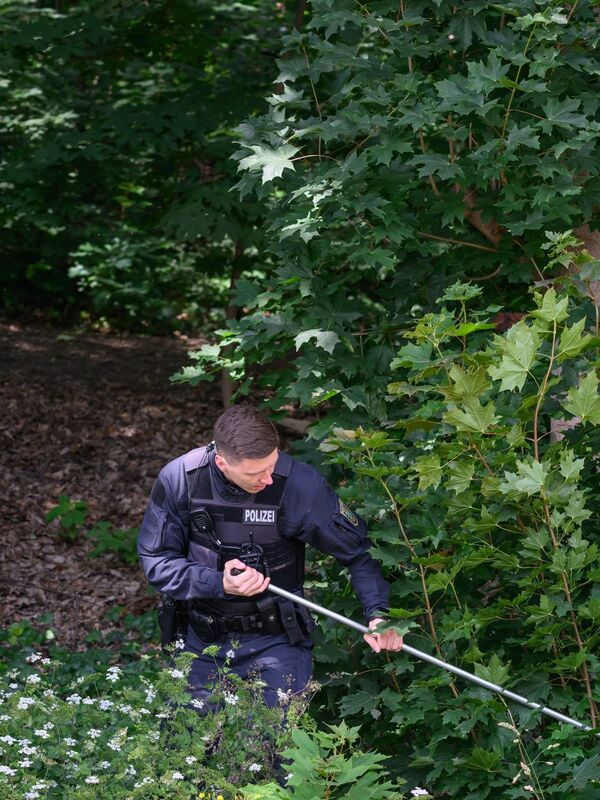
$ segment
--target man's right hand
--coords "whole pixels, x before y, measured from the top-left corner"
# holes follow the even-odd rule
[[[223,575],[223,589],[228,594],[243,596],[250,596],[262,593],[266,590],[270,582],[270,578],[266,577],[260,572],[246,565],[238,559],[234,559],[225,563]],[[241,570],[240,574],[236,575],[232,575],[232,570]]]

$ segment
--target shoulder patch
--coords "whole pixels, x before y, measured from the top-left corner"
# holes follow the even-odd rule
[[[342,500],[339,500],[339,511],[342,516],[348,520],[354,527],[358,527],[358,519],[354,513],[344,504]]]

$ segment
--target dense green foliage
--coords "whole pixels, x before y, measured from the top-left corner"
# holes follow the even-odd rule
[[[198,325],[211,318],[212,307],[224,304],[231,273],[253,265],[260,236],[259,207],[230,192],[236,168],[230,160],[232,127],[257,107],[272,78],[279,28],[290,23],[272,2],[217,4],[200,0],[142,3],[90,1],[55,3],[12,0],[3,4],[0,25],[0,146],[3,153],[0,170],[4,201],[0,214],[2,306],[8,311],[46,306],[55,318],[72,318],[79,309],[122,328],[161,330]]]
[[[271,207],[268,245],[275,267],[267,282],[238,281],[237,301],[247,314],[199,352],[179,380],[208,380],[225,367],[240,380],[240,394],[257,385],[268,387],[273,410],[286,403],[317,410],[320,419],[310,432],[335,476],[353,476],[341,493],[368,518],[374,547],[392,583],[393,614],[410,629],[415,645],[594,725],[598,725],[598,465],[598,263],[581,252],[581,240],[591,246],[598,198],[598,28],[593,4],[408,2],[356,4],[337,0],[312,3],[313,17],[305,31],[288,36],[270,112],[240,126],[239,188],[244,198],[254,192]],[[325,699],[330,711],[361,722],[365,740],[393,755],[396,768],[440,798],[596,797],[600,750],[588,736],[546,721],[407,658],[390,659],[382,675],[375,657],[351,646],[348,633],[331,627],[321,634],[320,671],[334,676]],[[312,586],[320,601],[354,617],[359,609],[338,569],[315,558],[311,568]],[[494,333],[499,309],[530,313],[501,336]]]
[[[6,4],[2,65],[5,81],[2,181],[11,190],[2,221],[4,303],[17,307],[25,286],[53,298],[76,278],[98,315],[122,325],[171,328],[178,316],[201,322],[207,276],[216,276],[222,289],[241,267],[260,266],[264,279],[238,278],[235,299],[244,315],[202,349],[178,379],[197,383],[228,371],[239,380],[240,394],[263,388],[275,413],[289,403],[318,417],[303,450],[343,483],[339,493],[369,521],[373,549],[391,582],[391,615],[417,646],[591,725],[598,725],[600,610],[598,500],[600,271],[581,246],[595,250],[599,183],[598,6],[592,2],[385,2],[314,0],[306,28],[285,36],[278,74],[269,70],[282,14],[267,3],[220,5],[178,1],[105,7],[93,2],[68,4],[59,11],[25,1]],[[599,798],[600,747],[588,733],[560,725],[400,654],[383,662],[343,628],[324,625],[317,631],[318,678],[328,685],[313,706],[334,732],[298,735],[288,755],[297,760],[298,780],[250,791],[256,797],[318,797],[325,781],[329,797],[343,797],[352,769],[365,797],[388,794],[380,754],[389,755],[392,771],[437,798]],[[309,565],[308,586],[318,601],[352,617],[361,613],[344,573],[317,555]],[[67,497],[55,514],[67,539],[81,522]],[[258,115],[257,92],[275,79],[268,112]],[[503,333],[497,324],[500,309],[521,312],[519,320]],[[99,548],[116,549],[111,526],[95,531]],[[235,160],[230,160],[234,123],[250,114],[238,128]],[[237,161],[239,197],[231,191]]]
[[[340,392],[354,419],[383,419],[387,413],[382,394],[401,325],[435,300],[458,277],[482,281],[487,299],[523,311],[526,286],[541,277],[540,251],[547,230],[579,229],[582,237],[598,203],[599,140],[597,26],[592,3],[576,3],[569,12],[552,4],[533,2],[455,4],[447,1],[355,4],[350,0],[325,0],[312,4],[313,16],[305,31],[285,37],[285,56],[279,61],[281,91],[269,97],[270,111],[240,126],[240,193],[248,200],[254,191],[271,205],[268,246],[274,257],[275,275],[262,283],[238,281],[237,302],[251,311],[223,342],[238,345],[230,359],[232,372],[243,375],[245,363],[266,363],[297,348],[299,357],[264,383],[279,390],[276,402],[326,400]],[[185,376],[191,380],[223,365],[214,345]]]

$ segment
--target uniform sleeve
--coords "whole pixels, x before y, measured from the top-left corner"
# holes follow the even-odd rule
[[[315,470],[310,491],[292,492],[289,505],[286,497],[286,505],[299,523],[293,535],[327,554],[331,555],[341,564],[349,569],[352,585],[364,609],[367,620],[377,616],[388,609],[389,587],[382,574],[380,564],[368,553],[371,546],[365,521],[347,507],[323,478]],[[308,508],[306,504],[307,496],[313,499]]]
[[[176,459],[163,469],[155,482],[139,534],[137,547],[142,567],[150,584],[159,592],[168,594],[178,600],[223,597],[223,573],[186,558],[188,539],[188,505],[185,472],[180,460]]]

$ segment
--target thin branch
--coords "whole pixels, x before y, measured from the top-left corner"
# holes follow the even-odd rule
[[[488,252],[495,253],[499,252],[496,249],[464,240],[454,239],[440,236],[421,231],[417,231],[415,235],[428,239],[445,242],[451,244],[456,244],[482,250]]]

